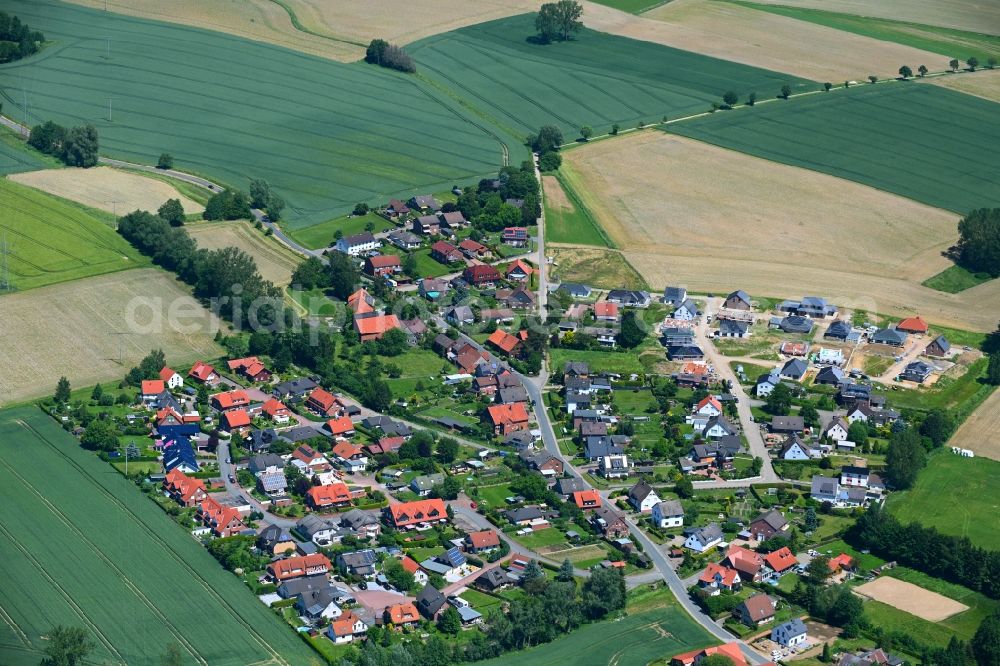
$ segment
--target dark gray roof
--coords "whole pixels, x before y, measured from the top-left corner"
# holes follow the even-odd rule
[[[804,376],[808,368],[808,363],[801,359],[791,359],[785,363],[780,372],[780,376],[789,377],[795,379],[799,379]]]
[[[563,282],[559,288],[573,296],[580,297],[588,297],[591,292],[591,287],[581,284]]]
[[[543,514],[540,508],[536,506],[528,506],[510,510],[505,513],[510,521],[515,523],[528,520],[534,520],[543,517]]]
[[[907,338],[907,334],[903,331],[899,331],[893,328],[888,328],[877,331],[872,337],[872,342],[882,344],[900,345],[904,343]]]
[[[816,384],[825,384],[838,385],[844,381],[846,376],[843,370],[834,366],[826,366],[819,371],[814,381]]]
[[[612,455],[619,455],[624,453],[623,446],[616,444],[610,436],[592,436],[587,438],[585,444],[585,457],[591,460]]]
[[[281,457],[272,453],[264,453],[250,458],[248,465],[249,470],[255,474],[264,470],[269,467],[275,467],[281,469],[285,466]]]
[[[746,334],[750,328],[750,322],[727,319],[722,319],[720,322],[719,334],[726,334],[733,335],[737,334],[742,335]]]
[[[649,484],[644,481],[640,481],[628,490],[628,497],[636,501],[644,501],[648,495],[655,492]]]
[[[687,291],[685,287],[665,287],[663,298],[664,302],[676,304],[686,299]]]
[[[826,337],[842,339],[846,339],[851,332],[852,328],[850,324],[843,320],[838,320],[831,323],[824,335]]]
[[[936,345],[944,352],[948,352],[950,350],[951,346],[950,342],[946,339],[944,335],[940,335],[934,339],[931,344]]]
[[[657,505],[659,512],[664,516],[671,517],[682,516],[686,514],[681,503],[679,500],[666,500],[658,503]]]
[[[782,330],[789,333],[807,333],[811,331],[813,327],[813,321],[806,317],[795,315],[792,315],[782,318],[779,325]]]
[[[794,431],[802,431],[804,428],[804,421],[802,417],[796,416],[776,416],[772,418],[771,427],[773,431],[785,431],[789,432]]]
[[[780,512],[772,510],[757,517],[753,522],[763,521],[765,523],[774,530],[779,531],[783,529],[788,525],[787,521]]]
[[[278,396],[291,395],[296,396],[300,396],[314,389],[318,386],[317,382],[307,377],[301,377],[281,382],[274,386],[272,393]]]
[[[569,495],[575,492],[584,490],[588,487],[580,477],[571,477],[559,479],[555,484],[556,492],[563,495]]]
[[[735,297],[749,305],[751,304],[751,299],[749,295],[743,290],[738,290],[733,292],[732,292],[727,296],[726,300],[729,300]]]

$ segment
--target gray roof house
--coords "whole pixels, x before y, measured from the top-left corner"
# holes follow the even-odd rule
[[[574,298],[590,298],[592,291],[590,287],[582,284],[563,282],[558,289],[565,292]]]
[[[926,347],[925,354],[929,356],[943,357],[948,356],[951,349],[951,345],[944,335],[939,335]]]
[[[665,305],[678,306],[687,299],[687,290],[683,287],[668,287],[665,288],[662,301]]]
[[[776,416],[772,418],[770,426],[771,433],[793,433],[802,432],[805,426],[803,417],[798,416]]]
[[[419,592],[414,602],[419,612],[426,617],[433,620],[447,603],[445,595],[429,584],[426,584],[423,589]]]
[[[411,480],[410,486],[413,491],[419,495],[424,496],[430,493],[434,486],[444,483],[444,475],[439,472],[434,474],[422,475],[415,477]]]
[[[377,561],[377,557],[375,551],[371,549],[366,549],[362,550],[338,554],[336,558],[336,564],[341,571],[350,574],[362,576],[374,575],[375,571],[375,565]]]
[[[809,318],[797,315],[791,315],[783,318],[778,322],[777,327],[787,333],[808,333],[812,331],[813,323]]]
[[[871,342],[875,344],[884,344],[894,346],[902,346],[905,342],[907,338],[907,334],[903,331],[899,331],[893,328],[879,329],[871,338]]]
[[[814,380],[814,384],[825,384],[837,386],[846,380],[846,375],[843,370],[835,366],[824,366],[818,373]]]
[[[727,319],[723,319],[718,323],[720,324],[718,333],[719,337],[729,337],[744,338],[750,335],[750,322]]]
[[[648,307],[651,301],[650,294],[645,291],[614,289],[608,292],[607,299],[608,301],[617,303],[621,305],[633,307]]]
[[[278,455],[270,453],[266,453],[251,457],[248,464],[248,468],[250,472],[256,475],[270,468],[284,469],[284,462]]]
[[[779,373],[781,377],[785,377],[797,381],[802,380],[808,369],[808,363],[801,359],[795,358],[786,362]]]
[[[561,495],[570,495],[574,492],[586,490],[588,486],[584,482],[580,477],[570,477],[568,478],[562,478],[557,481],[555,485],[555,491]]]
[[[843,340],[847,340],[848,336],[851,334],[852,328],[849,322],[842,320],[836,320],[831,323],[823,337]]]
[[[918,360],[908,364],[901,374],[902,379],[922,383],[930,376],[934,369],[934,367],[923,361]]]

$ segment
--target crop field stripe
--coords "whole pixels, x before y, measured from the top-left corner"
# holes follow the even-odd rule
[[[54,450],[79,472],[93,483],[99,492],[127,513],[134,523],[170,554],[175,561],[201,582],[201,586],[212,596],[218,600],[224,609],[228,610],[233,618],[244,625],[251,637],[263,648],[271,654],[276,663],[288,666],[287,662],[257,633],[255,628],[230,606],[229,602],[212,587],[208,583],[197,570],[184,560],[180,555],[143,521],[123,502],[106,488],[85,469],[36,429],[25,421],[18,421],[19,425],[31,432],[33,436],[41,441]]]

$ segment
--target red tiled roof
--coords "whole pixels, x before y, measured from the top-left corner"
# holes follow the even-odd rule
[[[307,401],[307,406],[323,413],[329,412],[339,402],[334,395],[322,388],[316,388],[310,395]]]
[[[580,508],[595,508],[601,506],[601,498],[599,492],[593,489],[589,489],[587,490],[577,491],[573,492],[572,497],[575,504]]]
[[[361,335],[381,335],[392,329],[400,328],[399,320],[395,314],[380,314],[380,315],[361,318],[355,316],[354,325],[357,331]]]
[[[512,353],[520,341],[517,336],[512,335],[501,329],[496,329],[486,341],[508,354]]]
[[[416,622],[420,619],[419,613],[412,602],[405,602],[391,606],[387,609],[389,616],[390,622],[394,625],[406,624]]]
[[[351,493],[345,483],[335,483],[328,485],[311,487],[307,492],[312,504],[318,507],[323,507],[338,504],[349,503],[352,498]]]
[[[275,561],[268,565],[267,569],[274,578],[280,581],[307,575],[307,570],[316,570],[324,568],[328,571],[331,567],[331,563],[325,555],[317,553],[304,556],[298,556]]]
[[[737,570],[714,563],[710,563],[703,571],[699,578],[699,581],[706,584],[714,583],[717,575],[721,576],[721,585],[727,587],[731,587],[735,584],[738,574]]]
[[[349,610],[344,612],[338,617],[331,622],[331,630],[334,635],[338,637],[351,636],[354,634],[354,627],[359,621],[359,617],[355,615]]]
[[[178,495],[183,503],[187,504],[199,491],[206,492],[205,484],[202,480],[190,477],[183,473],[179,468],[175,468],[166,474],[165,481],[165,485],[168,491]]]
[[[431,250],[432,252],[446,257],[454,253],[458,252],[458,249],[450,243],[443,241],[437,241],[431,245]]]
[[[722,410],[722,406],[718,399],[711,395],[705,397],[696,405],[695,410],[696,411],[700,410],[707,405],[711,405],[717,410],[721,412]]]
[[[226,361],[230,370],[235,371],[259,362],[258,356],[252,356]]]
[[[828,564],[832,572],[842,568],[847,569],[853,568],[854,564],[854,559],[845,553],[841,553],[835,557],[830,559]]]
[[[320,453],[307,444],[299,445],[293,452],[291,456],[307,464],[311,463],[318,458],[324,457]]]
[[[349,442],[343,441],[334,445],[332,449],[333,454],[341,458],[346,460],[358,455],[362,454],[362,449]]]
[[[472,532],[468,534],[468,539],[473,548],[479,549],[497,547],[500,545],[500,539],[496,531],[492,530],[481,530],[483,531]]]
[[[403,568],[403,569],[411,573],[415,573],[420,570],[420,566],[415,560],[408,556],[404,555],[398,560]]]
[[[249,397],[245,391],[237,389],[237,390],[230,391],[216,394],[212,396],[212,400],[217,403],[218,407],[223,410],[235,407],[249,404]]]
[[[755,575],[763,565],[763,559],[759,553],[743,547],[734,545],[729,547],[726,554],[726,558],[731,566],[744,573]]]
[[[470,238],[466,238],[459,243],[459,247],[463,249],[478,253],[487,250],[486,246]]]
[[[363,287],[349,296],[347,300],[348,306],[358,315],[375,311],[373,305],[374,300],[368,292]]]
[[[734,664],[734,666],[745,666],[747,662],[740,649],[737,643],[733,642],[721,645],[688,652],[676,655],[672,657],[671,662],[685,666],[689,666],[694,663],[697,658],[701,656],[709,656],[717,654],[728,657]]]
[[[142,395],[157,395],[161,393],[165,390],[165,384],[164,380],[143,380],[141,384],[141,389]]]
[[[326,424],[333,435],[343,435],[343,434],[354,431],[354,425],[349,416],[344,416],[336,419],[328,420]]]
[[[233,410],[235,411],[226,412],[222,415],[222,419],[227,427],[231,429],[235,428],[248,426],[252,423],[248,413],[243,410]]]
[[[770,568],[776,572],[781,572],[798,564],[798,561],[787,547],[783,547],[765,556],[764,559]]]
[[[400,265],[400,257],[393,255],[376,255],[378,256],[369,257],[367,260],[370,266],[375,269],[394,267]]]
[[[163,367],[159,374],[160,378],[165,382],[169,381],[175,374],[177,374],[174,370],[168,367]]]
[[[483,282],[497,282],[501,277],[497,269],[492,266],[485,264],[479,264],[467,267],[463,273],[464,278],[469,282],[476,284]]]
[[[406,438],[402,436],[395,436],[393,437],[384,437],[378,440],[378,442],[367,447],[372,454],[383,454],[398,450],[405,442]]]
[[[272,417],[283,413],[287,414],[289,410],[281,401],[272,398],[263,404],[262,411]]]
[[[926,333],[928,330],[928,325],[920,316],[903,319],[896,327],[898,330],[910,333]]]
[[[491,405],[487,408],[490,419],[495,426],[506,424],[512,424],[527,423],[529,419],[524,403],[519,403]]]
[[[618,314],[618,304],[610,301],[599,301],[593,305],[595,316],[598,317],[616,317]]]
[[[507,266],[505,270],[505,275],[509,275],[517,269],[518,269],[526,275],[531,275],[534,271],[533,267],[522,259],[518,258]]]
[[[447,518],[447,511],[443,500],[435,498],[396,504],[389,507],[392,519],[396,527],[402,527],[423,522],[440,520]]]
[[[200,361],[199,361],[194,364],[189,372],[189,376],[193,377],[203,382],[208,380],[211,375],[215,374],[214,368],[212,366]]]

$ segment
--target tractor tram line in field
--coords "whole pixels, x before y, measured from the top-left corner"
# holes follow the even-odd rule
[[[83,476],[87,478],[98,491],[129,515],[133,522],[145,532],[158,544],[180,565],[197,579],[198,583],[228,611],[232,617],[242,624],[257,644],[272,656],[272,662],[284,666],[290,666],[288,662],[263,638],[249,622],[233,609],[226,598],[218,593],[204,578],[196,568],[192,566],[143,521],[131,508],[102,484],[97,479],[34,427],[22,420],[16,422],[34,435],[33,436],[43,442],[62,457]],[[191,647],[192,654],[198,655]]]

